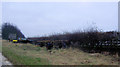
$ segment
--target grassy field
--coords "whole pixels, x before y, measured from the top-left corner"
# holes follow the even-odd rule
[[[23,44],[19,44],[15,43],[17,44],[11,43],[6,42],[8,41],[3,41],[2,46],[3,44],[2,48],[2,52],[4,56],[8,58],[8,60],[10,60],[13,64],[18,65],[49,65],[49,64],[48,60],[40,58],[41,57],[35,57],[31,55],[27,54],[29,53],[33,54],[34,50],[36,53],[36,49],[37,50],[40,48],[35,48],[34,46],[30,44],[25,44],[27,45]]]
[[[18,65],[22,65],[20,64],[25,65],[118,65],[118,58],[113,57],[108,55],[106,55],[108,56],[97,53],[92,54],[90,53],[86,53],[80,50],[76,49],[68,48],[70,49],[63,49],[57,50],[53,49],[52,52],[47,51],[45,47],[40,48],[40,47],[32,45],[33,44],[29,44],[13,43],[9,42],[5,40],[3,40],[2,45],[3,45],[2,48],[3,48],[2,51],[3,55],[7,57],[13,64]]]

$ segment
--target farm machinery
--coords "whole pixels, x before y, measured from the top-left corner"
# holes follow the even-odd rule
[[[31,43],[32,41],[26,38],[17,37],[17,35],[15,34],[10,34],[8,38],[9,42],[12,41],[10,42],[17,43]]]

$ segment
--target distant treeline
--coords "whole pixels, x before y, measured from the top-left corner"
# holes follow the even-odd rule
[[[25,37],[21,31],[17,28],[18,27],[10,23],[3,23],[2,26],[2,39],[8,39],[9,35],[12,34],[16,34],[17,39],[18,38],[20,37],[24,38]]]
[[[78,31],[70,33],[70,32],[62,34],[55,34],[45,37],[36,37],[28,38],[35,41],[40,41],[49,40],[53,41],[58,40],[67,40],[69,43],[70,47],[74,48],[78,48],[82,49],[86,51],[92,51],[92,50],[97,52],[106,51],[118,52],[120,49],[120,33],[115,31],[103,32],[100,31],[93,28],[89,29],[85,31]]]
[[[66,40],[70,41],[74,43],[76,42],[80,42],[82,44],[89,44],[93,45],[99,42],[100,41],[105,41],[118,40],[120,37],[120,33],[115,31],[102,32],[93,28],[90,29],[86,31],[81,31],[71,32],[73,33],[69,32],[62,34],[54,34],[49,36],[37,37],[32,37],[29,39],[36,40],[41,40],[39,41],[44,40]]]

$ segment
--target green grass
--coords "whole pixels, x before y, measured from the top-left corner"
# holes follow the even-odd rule
[[[67,49],[63,49],[55,50],[57,49],[52,49],[52,50],[51,54],[49,51],[47,51],[45,47],[41,47],[43,48],[36,46],[35,46],[31,44],[14,43],[13,43],[3,40],[2,44],[3,46],[2,45],[3,50],[2,51],[4,56],[6,56],[13,64],[18,65],[118,65],[118,61],[115,58],[108,55],[108,56],[103,55],[98,53],[93,55],[90,54],[92,53],[87,53],[77,49],[73,49],[71,48]]]
[[[18,65],[44,65],[49,64],[43,60],[44,59],[34,57],[26,56],[21,54],[21,55],[16,54],[15,51],[9,50],[11,49],[3,48],[3,53],[13,64]]]
[[[5,45],[7,44],[3,43],[3,47],[1,48],[3,48],[2,52],[4,56],[8,58],[8,60],[9,60],[15,65],[49,65],[49,64],[48,60],[40,58],[41,57],[28,56],[26,53],[27,47],[25,51],[23,48],[18,48],[18,46],[14,45],[9,44],[11,45]],[[31,51],[31,53],[32,53],[32,52]]]

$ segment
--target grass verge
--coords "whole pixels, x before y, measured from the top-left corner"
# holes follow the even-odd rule
[[[2,50],[2,53],[5,57],[7,57],[9,61],[10,60],[14,65],[49,65],[49,62],[47,60],[40,58],[40,57],[28,56],[23,49],[20,48],[19,49],[17,47],[15,47],[15,45],[11,45],[9,44],[9,45],[7,43],[5,44],[4,42],[2,48],[3,50]],[[22,52],[23,50],[24,52]],[[22,53],[21,52],[22,52]],[[32,52],[31,52],[32,53]]]
[[[70,49],[63,49],[55,50],[57,49],[52,49],[52,52],[47,51],[45,47],[41,47],[43,48],[36,46],[35,46],[31,44],[14,43],[13,43],[3,40],[2,44],[3,49],[2,51],[4,56],[6,56],[13,64],[18,65],[118,65],[119,60],[118,62],[117,59],[108,55],[105,55],[97,53],[92,53],[94,54],[84,52],[80,50],[76,49],[68,48]]]

